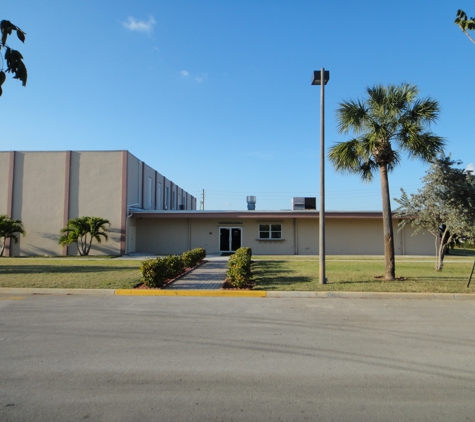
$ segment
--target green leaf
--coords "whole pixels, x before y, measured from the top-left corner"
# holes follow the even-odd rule
[[[25,41],[25,33],[21,30],[18,28],[17,29],[17,37],[18,37],[20,41],[24,43]]]

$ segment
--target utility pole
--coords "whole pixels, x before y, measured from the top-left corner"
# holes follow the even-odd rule
[[[205,191],[203,188],[202,193],[202,200],[200,202],[200,209],[203,210],[205,209]]]

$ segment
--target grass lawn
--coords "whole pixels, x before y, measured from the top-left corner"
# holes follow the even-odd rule
[[[91,257],[39,258],[13,258],[1,257],[0,262],[0,287],[31,288],[71,288],[104,289],[132,288],[140,282],[140,260],[118,260],[107,257]]]
[[[374,277],[384,275],[384,258],[380,256],[326,256],[326,269],[328,281],[327,285],[320,285],[318,278],[318,256],[253,256],[253,272],[256,283],[255,290],[335,291],[382,292],[428,292],[451,293],[475,293],[475,273],[470,288],[466,286],[475,257],[454,254],[446,257],[444,269],[441,273],[434,270],[434,258],[426,257],[396,257],[396,275],[407,280],[389,282]],[[0,261],[0,287],[67,288],[109,289],[132,288],[140,283],[140,269],[141,260],[117,260],[110,257],[16,258],[2,257]]]
[[[475,273],[469,288],[466,287],[475,256],[458,256],[452,255],[446,257],[443,271],[437,273],[434,269],[435,258],[423,257],[396,257],[396,276],[406,278],[400,281],[387,281],[375,277],[384,275],[384,257],[348,256],[326,256],[326,275],[329,281],[324,285],[319,284],[319,256],[253,256],[254,263],[252,268],[256,285],[254,290],[313,291],[397,292],[475,293]]]

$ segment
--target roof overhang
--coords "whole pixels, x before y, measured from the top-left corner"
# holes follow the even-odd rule
[[[298,219],[319,218],[319,211],[306,211],[302,210],[296,211],[200,211],[196,210],[190,211],[154,211],[148,210],[138,211],[134,210],[129,213],[129,218],[142,219],[227,219],[231,218],[236,219],[280,219],[285,218]],[[362,211],[353,211],[349,212],[343,211],[330,211],[325,213],[325,219],[382,219],[382,212]]]

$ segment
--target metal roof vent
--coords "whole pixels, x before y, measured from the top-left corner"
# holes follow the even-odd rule
[[[316,210],[316,198],[314,197],[293,197],[292,200],[292,210]]]
[[[255,210],[256,204],[256,196],[247,196],[247,209],[250,210]]]

